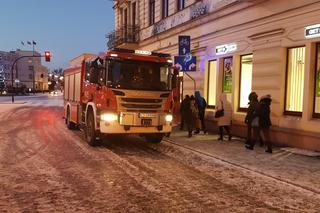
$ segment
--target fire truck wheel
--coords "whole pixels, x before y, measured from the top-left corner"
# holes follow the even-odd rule
[[[162,140],[164,136],[164,134],[160,133],[156,133],[158,134],[149,134],[145,135],[146,140],[151,143],[160,143]]]
[[[72,122],[71,122],[70,118],[71,114],[70,116],[70,110],[68,106],[67,113],[66,124],[68,129],[72,130],[75,129],[75,124]]]
[[[92,112],[89,112],[88,115],[86,123],[85,132],[86,139],[87,143],[91,146],[94,146],[98,144],[98,142],[97,138],[98,134],[96,130],[95,131],[94,117]]]

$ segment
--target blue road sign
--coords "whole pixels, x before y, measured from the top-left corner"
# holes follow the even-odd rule
[[[185,72],[196,71],[196,56],[192,56],[191,54],[188,54],[184,56],[175,56],[174,59],[174,65],[177,69],[179,71]]]
[[[179,54],[180,56],[190,54],[190,36],[178,36],[178,42],[179,50]]]

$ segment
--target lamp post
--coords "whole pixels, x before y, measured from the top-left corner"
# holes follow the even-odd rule
[[[13,91],[12,92],[12,103],[14,103],[14,95],[15,91],[14,82],[14,74],[13,76],[14,72],[13,71],[14,67],[18,60],[23,59],[21,58],[34,57],[32,58],[37,57],[44,57],[40,55],[35,55],[33,56],[21,56],[17,58],[16,58],[11,67],[11,83]]]

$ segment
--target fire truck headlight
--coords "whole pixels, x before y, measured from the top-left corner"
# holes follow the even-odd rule
[[[165,116],[165,120],[168,122],[171,122],[173,120],[173,116],[170,114],[169,114]]]
[[[118,117],[117,114],[110,113],[106,113],[101,115],[101,120],[110,122],[115,121],[119,118]]]

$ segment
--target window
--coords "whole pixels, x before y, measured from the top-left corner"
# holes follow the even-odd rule
[[[156,91],[166,91],[171,90],[172,74],[170,68],[168,64],[143,61],[125,60],[114,60],[109,63],[108,72],[108,80],[107,85],[112,88],[124,89],[128,89]]]
[[[251,92],[252,84],[252,63],[253,55],[251,54],[248,55],[245,55],[241,56],[240,76],[240,80],[239,97],[239,106],[240,112],[242,108],[243,109],[247,108],[248,102],[248,97]]]
[[[169,7],[168,0],[162,0],[162,18],[164,18],[168,16],[168,9]]]
[[[287,65],[286,88],[285,112],[285,114],[297,115],[302,116],[303,98],[304,79],[305,61],[305,47],[297,47],[295,48],[289,48],[288,50]]]
[[[232,91],[232,66],[233,66],[232,62],[233,58],[231,57],[227,57],[229,58],[224,58],[223,63],[223,92],[226,93],[231,93]]]
[[[209,61],[208,74],[208,87],[207,98],[208,106],[214,107],[216,104],[216,90],[217,76],[216,78],[217,72],[217,61],[215,60],[211,61]]]
[[[180,11],[184,9],[185,5],[185,0],[178,0],[177,5],[177,10]]]
[[[128,29],[128,11],[129,10],[125,9],[123,11],[124,18],[123,16],[123,22],[124,20],[123,25],[124,23],[123,28],[124,26],[123,34],[124,32],[123,37],[124,41],[127,41]]]
[[[315,79],[315,84],[314,107],[314,117],[319,118],[320,118],[320,43],[318,43],[316,47],[316,62]]]
[[[132,26],[135,27],[136,25],[136,2],[133,2],[132,5]]]
[[[28,69],[32,71],[34,70],[34,66],[28,66]]]
[[[150,0],[149,3],[149,25],[153,25],[155,22],[155,0]]]

